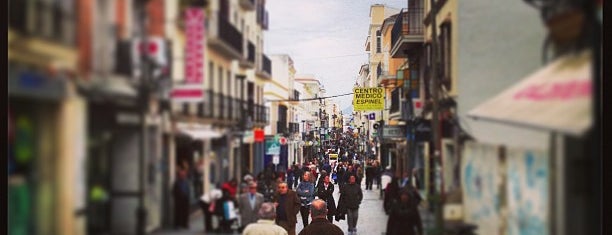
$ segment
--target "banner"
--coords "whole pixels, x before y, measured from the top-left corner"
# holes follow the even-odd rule
[[[353,88],[353,101],[354,111],[379,111],[384,109],[385,97],[384,88]]]
[[[204,95],[204,68],[205,70],[204,61],[205,35],[206,33],[204,25],[205,15],[204,10],[196,7],[192,7],[185,10],[186,45],[185,48],[185,84],[179,85],[173,89],[171,96],[174,101],[197,102],[202,102]]]
[[[545,235],[550,234],[549,229],[549,174],[548,156],[546,152],[520,149],[508,149],[507,160],[507,184],[506,189],[507,193],[508,221],[508,227],[507,234],[511,235],[528,234],[538,234]]]
[[[500,205],[498,181],[499,177],[499,152],[497,146],[473,142],[467,142],[464,149],[461,169],[463,192],[465,222],[478,225],[478,234],[499,234],[500,221],[499,212]]]

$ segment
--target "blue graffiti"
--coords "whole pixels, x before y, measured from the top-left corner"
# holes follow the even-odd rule
[[[527,152],[526,156],[525,157],[525,161],[527,177],[527,183],[528,187],[533,188],[535,185],[535,180],[532,174],[533,173],[534,163],[535,160],[533,155],[531,152]]]
[[[466,186],[466,190],[467,194],[471,197],[476,197],[477,195],[474,188],[473,187],[473,180],[474,168],[471,162],[469,162],[465,168],[464,173],[464,185]]]

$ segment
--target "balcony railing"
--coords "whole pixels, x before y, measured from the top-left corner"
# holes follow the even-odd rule
[[[403,50],[400,49],[402,45],[398,45],[398,43],[403,43],[403,40],[399,39],[406,38],[411,39],[415,43],[421,43],[424,39],[424,26],[423,22],[424,16],[424,12],[423,8],[420,7],[416,8],[402,9],[396,20],[394,24],[391,32],[392,52],[394,58],[398,57],[398,54],[404,54]]]
[[[258,123],[267,124],[269,121],[268,111],[269,109],[263,105],[253,105],[254,117],[254,121]]]
[[[250,117],[253,122],[257,122],[257,107],[252,99],[248,99],[250,100],[246,101],[246,113],[247,117],[251,116]]]
[[[396,19],[395,23],[392,29],[392,44],[395,45],[397,41],[401,36],[406,35],[423,35],[424,33],[423,16],[424,18],[423,8],[414,8],[410,9],[402,9],[399,15]]]
[[[240,54],[244,53],[243,52],[243,36],[228,20],[223,17],[219,17],[218,20],[219,26],[218,30],[219,38],[225,42],[232,48]]]
[[[297,123],[290,122],[289,125],[289,132],[292,133],[298,133],[300,132],[299,128],[299,124]]]

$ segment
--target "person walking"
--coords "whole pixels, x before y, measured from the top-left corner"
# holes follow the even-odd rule
[[[294,175],[295,173],[293,168],[291,167],[290,166],[287,170],[286,175],[287,173],[286,179],[289,189],[293,189],[293,185]]]
[[[414,200],[411,199],[411,192],[407,189],[403,189],[400,193],[400,198],[393,200],[389,215],[386,232],[387,235],[419,235],[423,234],[423,227],[421,218],[418,210]]]
[[[264,199],[263,195],[257,192],[257,183],[251,181],[248,186],[249,188],[249,192],[244,193],[239,196],[238,202],[238,206],[241,218],[241,230],[250,224],[256,222],[258,218],[258,213],[261,206],[264,203]]]
[[[205,232],[213,232],[212,216],[213,217],[214,216],[216,201],[222,197],[222,191],[217,188],[215,188],[209,192],[205,193],[200,199],[200,207],[203,213],[204,217]]]
[[[374,177],[374,165],[373,167],[371,161],[369,161],[366,163],[365,170],[366,186],[366,190],[372,190],[373,183]]]
[[[334,187],[334,186],[330,181],[330,176],[326,175],[323,180],[323,181],[324,182],[317,186],[316,195],[318,197],[325,202],[327,206],[327,219],[331,222],[333,223],[333,218],[336,212],[336,204],[333,197]],[[312,216],[313,217],[313,221],[314,221],[314,217]]]
[[[300,207],[300,201],[298,197],[296,192],[288,189],[288,184],[283,182],[278,185],[278,189],[275,195],[273,201],[275,203],[276,211],[276,224],[282,227],[287,231],[289,235],[295,235],[296,233],[295,229],[297,221],[297,215],[299,211]]]
[[[246,226],[243,230],[242,235],[260,235],[264,234],[268,235],[288,235],[288,232],[284,228],[280,226],[275,224],[275,221],[277,214],[274,204],[267,202],[268,203],[263,203],[259,209],[257,214],[259,218],[256,223],[252,223]]]
[[[293,184],[292,188],[296,188],[299,182],[299,181],[302,177],[303,172],[302,170],[296,162],[293,166],[294,172],[293,176],[294,176]]]
[[[313,201],[310,208],[312,220],[312,223],[303,229],[298,235],[342,235],[344,234],[342,230],[331,222],[325,219],[329,218],[329,214],[328,207],[324,200],[318,199]]]
[[[232,233],[232,224],[237,220],[237,216],[232,212],[236,204],[237,204],[235,198],[231,197],[230,193],[227,189],[223,188],[222,191],[222,195],[223,195],[220,199],[216,201],[215,209],[215,213],[220,219],[219,224],[220,232],[225,233]]]
[[[300,199],[301,205],[300,209],[300,213],[302,217],[303,225],[305,228],[308,224],[309,214],[309,209],[310,203],[314,200],[315,192],[315,187],[311,177],[313,175],[309,172],[306,172],[303,177],[303,181],[300,183],[296,189],[297,194]]]
[[[174,220],[176,228],[180,228],[189,229],[189,206],[190,184],[186,174],[188,174],[187,170],[180,167],[178,167],[178,175],[177,179],[174,184],[173,191],[175,209],[174,212]]]
[[[341,188],[340,193],[340,199],[344,205],[343,205],[346,210],[347,214],[347,219],[349,235],[357,234],[357,224],[359,209],[361,203],[363,198],[363,194],[360,185],[356,184],[356,177],[354,174],[350,174],[348,184]]]

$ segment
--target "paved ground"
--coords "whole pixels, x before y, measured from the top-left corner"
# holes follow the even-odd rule
[[[386,228],[388,217],[384,212],[382,205],[382,201],[380,198],[380,193],[374,185],[374,190],[363,190],[364,198],[359,211],[359,216],[357,226],[357,231],[359,235],[383,235]],[[177,235],[204,234],[203,218],[200,212],[197,212],[191,215],[190,230],[174,231],[159,231],[152,234],[157,235]],[[432,217],[423,208],[419,208],[423,219],[424,226],[425,228],[432,223]],[[334,221],[334,224],[338,226],[348,235],[348,226],[346,220],[341,220],[340,222]],[[303,226],[301,217],[298,213],[298,222],[296,226],[296,233],[302,230]],[[337,203],[339,197],[338,186],[333,195]],[[365,183],[362,184],[362,189],[365,189]]]

